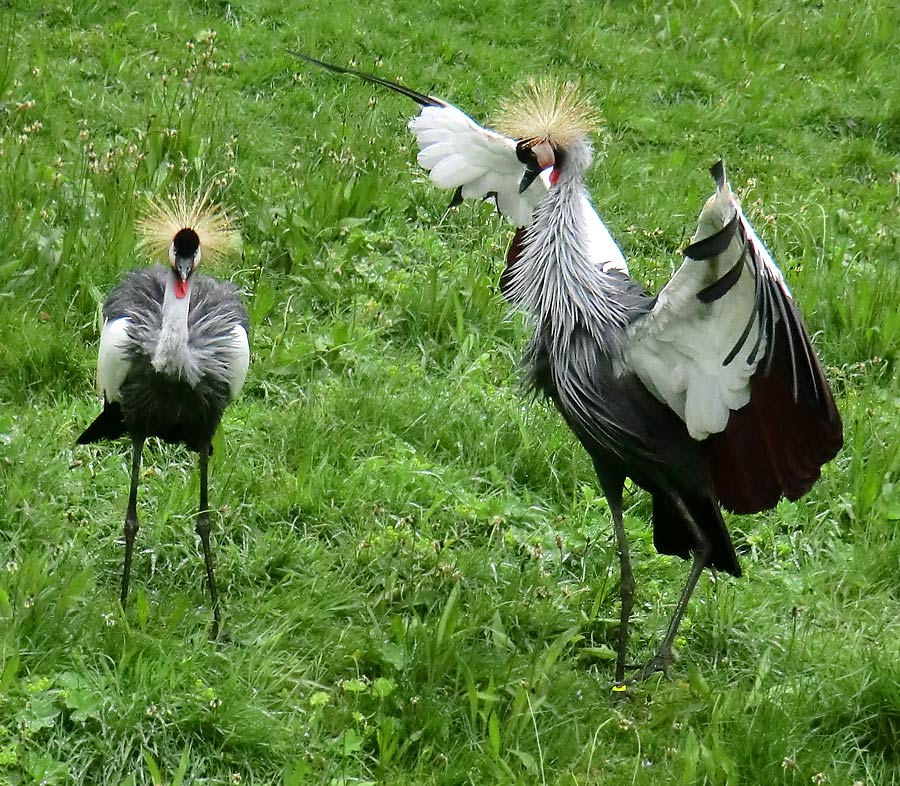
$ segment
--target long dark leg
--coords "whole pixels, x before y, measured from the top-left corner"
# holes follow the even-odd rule
[[[613,477],[595,462],[595,468],[610,509],[620,564],[620,598],[621,604],[615,682],[621,686],[624,681],[629,633],[630,616],[633,608],[635,584],[631,563],[628,543],[623,520],[622,494],[624,479],[620,477]]]
[[[121,603],[124,608],[128,593],[130,577],[134,539],[139,528],[136,506],[137,502],[137,493],[141,463],[142,450],[144,442],[144,438],[132,438],[132,444],[133,450],[131,480],[129,500],[124,526],[125,544],[125,552],[121,588]]]
[[[607,491],[607,499],[611,511],[616,542],[620,563],[620,595],[621,605],[615,680],[619,684],[623,683],[625,674],[625,665],[629,635],[629,626],[631,613],[633,608],[635,584],[630,557],[630,553],[623,521],[622,498],[621,486],[616,493],[611,495]]]
[[[209,589],[212,603],[214,620],[210,635],[212,639],[218,638],[220,627],[220,615],[218,603],[218,595],[213,570],[213,565],[209,540],[210,526],[208,502],[208,467],[209,445],[204,445],[199,452],[200,486],[200,502],[195,529],[201,539]]]
[[[636,681],[642,680],[660,670],[667,676],[672,647],[682,618],[702,572],[707,565],[711,549],[709,542],[680,498],[673,496],[673,500],[690,529],[695,540],[694,557],[691,570],[657,653],[633,679]]]

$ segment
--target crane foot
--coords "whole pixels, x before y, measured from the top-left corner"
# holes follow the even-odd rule
[[[633,675],[629,682],[632,684],[642,681],[657,673],[661,672],[666,679],[671,679],[669,671],[671,653],[658,653]]]

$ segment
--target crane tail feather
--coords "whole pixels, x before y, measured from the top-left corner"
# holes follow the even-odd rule
[[[711,551],[708,564],[712,567],[738,577],[743,574],[729,534],[717,502],[708,495],[679,492],[679,496],[696,524],[708,541]],[[654,548],[660,553],[690,559],[691,551],[698,546],[688,534],[690,529],[678,507],[663,493],[653,493],[653,528]]]
[[[76,441],[77,444],[87,444],[109,439],[115,439],[126,434],[127,430],[120,403],[106,401],[102,411],[97,417],[79,437]]]

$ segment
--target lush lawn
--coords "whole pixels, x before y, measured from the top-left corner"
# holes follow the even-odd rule
[[[897,103],[900,8],[895,2],[566,2],[538,5],[499,0],[396,2],[293,4],[269,1],[13,2],[0,11],[0,784],[586,784],[841,785],[900,784],[900,410],[900,108]],[[671,274],[711,183],[706,169],[720,154],[802,306],[845,418],[846,446],[808,497],[759,516],[730,518],[746,578],[704,577],[683,625],[673,682],[651,679],[617,702],[611,694],[618,572],[607,511],[585,456],[554,412],[519,395],[516,367],[528,327],[508,315],[494,292],[509,232],[486,205],[466,205],[444,218],[447,201],[416,168],[405,99],[303,66],[281,50],[285,45],[407,82],[487,119],[510,88],[534,73],[581,78],[606,118],[591,181],[597,204],[639,276],[656,288]],[[76,448],[73,440],[99,409],[93,390],[100,303],[121,272],[138,264],[133,225],[142,197],[208,182],[240,221],[244,258],[217,272],[243,286],[253,322],[253,361],[244,397],[226,415],[211,466],[214,551],[230,642],[209,644],[210,611],[193,515],[199,495],[194,459],[186,450],[153,446],[145,453],[131,598],[123,614],[118,602],[129,457],[126,444]],[[644,494],[627,498],[639,593],[632,650],[645,659],[661,635],[688,565],[653,553]]]

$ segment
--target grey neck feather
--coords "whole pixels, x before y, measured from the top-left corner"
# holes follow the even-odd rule
[[[611,353],[617,350],[620,337],[628,321],[628,312],[616,304],[614,286],[597,261],[590,258],[586,222],[583,211],[588,196],[583,179],[592,157],[591,144],[583,139],[568,148],[558,182],[551,188],[536,209],[533,223],[527,233],[512,279],[509,293],[511,301],[525,310],[535,322],[535,342],[549,336],[554,354],[568,353],[570,339],[577,325],[588,331],[601,348]]]
[[[178,298],[174,290],[176,279],[174,272],[170,272],[166,279],[166,287],[162,307],[160,332],[152,358],[153,368],[159,373],[175,379],[184,381],[193,387],[199,382],[200,372],[189,346],[188,320],[190,305],[192,285],[188,282],[187,292],[183,298]]]

